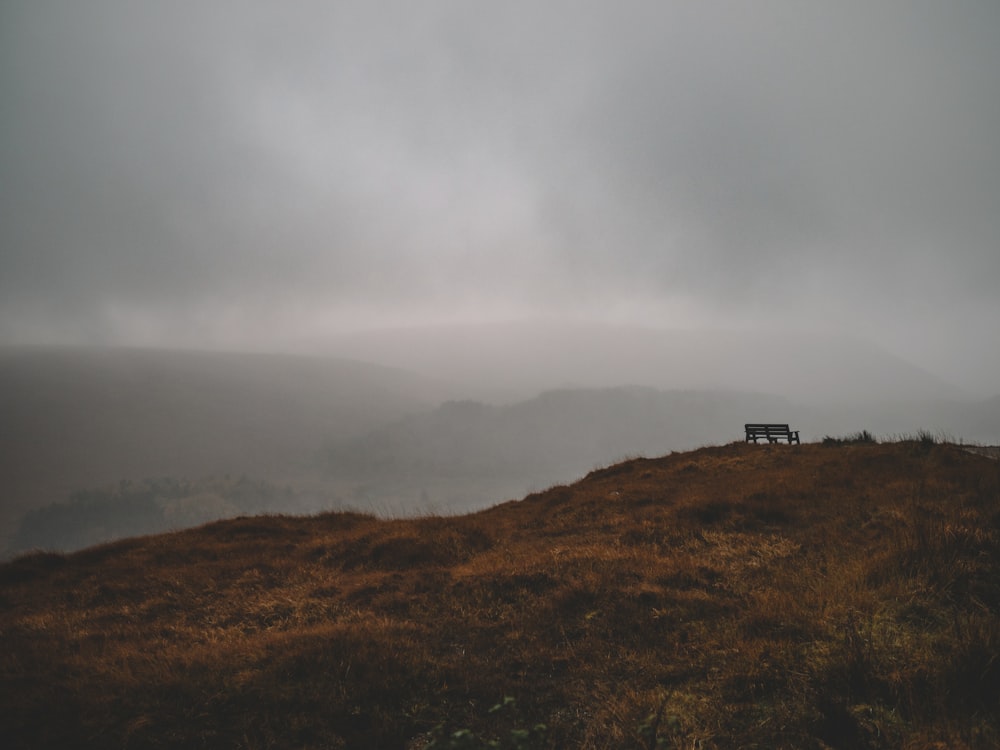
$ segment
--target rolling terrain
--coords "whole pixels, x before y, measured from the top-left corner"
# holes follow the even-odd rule
[[[234,519],[171,534],[130,539],[68,555],[35,553],[0,566],[0,689],[4,695],[0,731],[7,747],[534,748],[774,747],[779,748],[994,748],[1000,737],[1000,462],[929,438],[878,444],[862,436],[799,446],[734,444],[629,461],[593,471],[581,480],[469,515],[386,520],[355,513]]]
[[[523,402],[502,406],[470,401],[449,401],[436,408],[411,414],[355,438],[326,440],[310,482],[275,483],[243,475],[192,478],[161,476],[120,480],[105,486],[74,490],[67,499],[25,511],[7,543],[8,555],[31,550],[70,551],[119,538],[171,530],[221,518],[264,513],[309,513],[321,510],[346,509],[398,516],[468,512],[581,476],[594,467],[628,456],[656,455],[701,444],[727,442],[739,433],[742,421],[752,421],[760,414],[779,414],[798,423],[815,423],[808,411],[773,396],[727,392],[665,392],[635,387],[552,391]]]
[[[159,532],[238,515],[348,509],[397,516],[472,511],[583,475],[591,468],[631,456],[650,455],[739,439],[743,421],[789,421],[810,441],[861,427],[883,438],[932,428],[935,435],[984,443],[1000,442],[1000,400],[861,401],[825,407],[819,391],[816,402],[732,389],[659,389],[647,385],[558,388],[513,401],[446,400],[514,377],[528,378],[537,388],[567,376],[569,366],[580,367],[580,381],[679,380],[699,372],[711,383],[746,375],[750,385],[764,378],[779,393],[790,379],[775,377],[774,369],[817,374],[804,360],[816,346],[789,347],[784,360],[766,359],[764,368],[738,362],[739,348],[727,354],[711,336],[697,350],[678,334],[626,331],[614,342],[611,329],[591,330],[542,327],[535,331],[500,326],[493,334],[475,327],[451,333],[464,352],[444,350],[444,339],[426,341],[427,334],[413,335],[409,357],[430,372],[481,379],[455,383],[359,361],[305,356],[113,349],[0,349],[0,558],[31,549],[68,551],[130,535]],[[919,385],[925,395],[948,390],[928,377],[906,380],[906,370],[886,370],[900,379],[899,398]],[[849,382],[880,393],[861,367]],[[842,348],[824,355],[826,363],[846,354]],[[478,371],[462,369],[482,355]]]

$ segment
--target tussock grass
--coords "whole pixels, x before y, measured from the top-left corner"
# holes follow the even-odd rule
[[[301,748],[586,747],[988,748],[1000,743],[1000,464],[940,442],[849,440],[823,446],[722,446],[601,468],[580,481],[464,517],[381,520],[361,514],[234,519],[178,533],[127,540],[65,556],[35,552],[0,567],[0,733],[7,747],[165,747]]]

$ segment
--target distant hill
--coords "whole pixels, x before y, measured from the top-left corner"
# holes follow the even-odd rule
[[[883,403],[889,401],[921,401],[962,398],[960,390],[926,371],[857,339],[835,335],[712,330],[673,330],[621,325],[535,321],[506,323],[429,326],[371,331],[314,343],[335,354],[398,367],[455,383],[468,399],[521,401],[545,390],[567,387],[587,388],[638,385],[662,389],[723,390],[770,393],[811,405]]]
[[[6,422],[0,432],[6,446],[3,480],[13,489],[2,506],[8,522],[0,557],[31,548],[67,551],[134,534],[159,532],[219,518],[266,512],[301,512],[345,508],[391,515],[468,512],[584,475],[590,470],[630,456],[651,456],[740,439],[744,421],[789,421],[806,442],[866,430],[882,438],[926,431],[941,437],[996,443],[1000,435],[997,402],[851,404],[836,408],[808,406],[776,396],[733,391],[661,390],[638,386],[550,390],[526,400],[500,405],[471,400],[434,403],[445,391],[406,373],[354,362],[265,356],[120,351],[43,357],[31,367],[24,360],[6,370]]]
[[[357,513],[235,519],[177,533],[127,540],[69,555],[37,553],[0,565],[1,735],[11,749],[192,747],[506,749],[703,747],[858,748],[994,748],[1000,735],[1000,486],[996,461],[927,439],[886,444],[728,445],[610,465],[569,486],[560,486],[471,515],[385,520]]]
[[[415,507],[438,512],[474,510],[504,497],[516,497],[533,490],[572,480],[595,468],[632,456],[651,456],[742,439],[744,422],[789,422],[807,442],[866,430],[882,439],[929,433],[941,439],[1000,443],[1000,409],[996,400],[979,403],[939,401],[925,403],[857,404],[836,408],[807,406],[773,395],[732,391],[682,390],[667,391],[635,386],[630,387],[554,390],[514,404],[494,405],[476,401],[450,401],[433,410],[407,416],[359,438],[331,442],[326,452],[326,465],[331,474],[364,487],[365,496],[394,508]]]
[[[360,435],[413,411],[432,408],[443,396],[431,381],[396,369],[344,360],[303,356],[116,349],[20,349],[0,349],[0,485],[3,489],[0,530],[26,509],[66,499],[71,491],[99,487],[125,479],[247,474],[257,479],[286,479],[312,469],[317,450],[326,441]]]
[[[549,390],[529,400],[501,406],[472,401],[450,401],[431,411],[406,417],[359,438],[332,443],[327,450],[327,466],[332,475],[364,481],[373,495],[391,495],[390,487],[408,484],[411,490],[423,489],[433,510],[469,510],[502,498],[520,496],[528,491],[572,480],[597,467],[634,455],[650,456],[742,438],[744,422],[761,420],[801,422],[804,411],[781,398],[759,394],[699,391],[660,391],[644,387]]]
[[[71,549],[132,533],[155,532],[197,521],[258,511],[346,507],[392,515],[465,512],[574,478],[628,455],[654,455],[740,439],[745,421],[788,421],[809,441],[865,429],[881,437],[926,431],[956,439],[1000,443],[1000,401],[902,400],[860,401],[835,406],[737,390],[663,390],[642,386],[559,388],[512,402],[450,401],[468,390],[494,391],[499,378],[545,381],[575,361],[581,381],[636,376],[641,371],[618,364],[612,342],[598,336],[587,346],[595,350],[590,360],[566,358],[544,329],[515,342],[516,329],[505,329],[510,337],[491,357],[512,356],[503,368],[486,356],[484,367],[497,369],[478,386],[450,384],[383,365],[307,356],[111,349],[0,349],[0,556],[26,544],[55,549]],[[786,362],[749,360],[734,370],[781,389]],[[468,353],[435,365],[441,373],[459,374],[485,347],[467,340]],[[145,505],[141,520],[110,517],[129,497]],[[266,502],[235,488],[241,479],[269,484]],[[515,346],[537,347],[538,361],[512,358]],[[165,486],[188,488],[161,498],[151,488]],[[19,532],[16,525],[28,510],[38,510]],[[85,507],[70,499],[86,497]]]

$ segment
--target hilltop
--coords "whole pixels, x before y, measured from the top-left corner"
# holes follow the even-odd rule
[[[625,462],[594,471],[579,481],[461,517],[382,520],[356,513],[234,519],[170,534],[130,539],[68,555],[35,553],[0,566],[0,684],[4,695],[0,732],[9,747],[200,747],[393,748],[586,747],[988,748],[1000,743],[1000,462],[925,438],[887,444],[847,441],[791,446],[729,445]]]

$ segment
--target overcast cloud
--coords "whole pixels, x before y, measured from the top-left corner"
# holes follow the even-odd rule
[[[6,0],[0,9],[0,337],[4,341],[158,344],[266,348],[364,326],[459,319],[485,320],[539,315],[627,321],[667,327],[790,326],[852,332],[979,392],[1000,392],[1000,10],[998,2],[502,2],[444,1],[138,2],[134,0]]]

